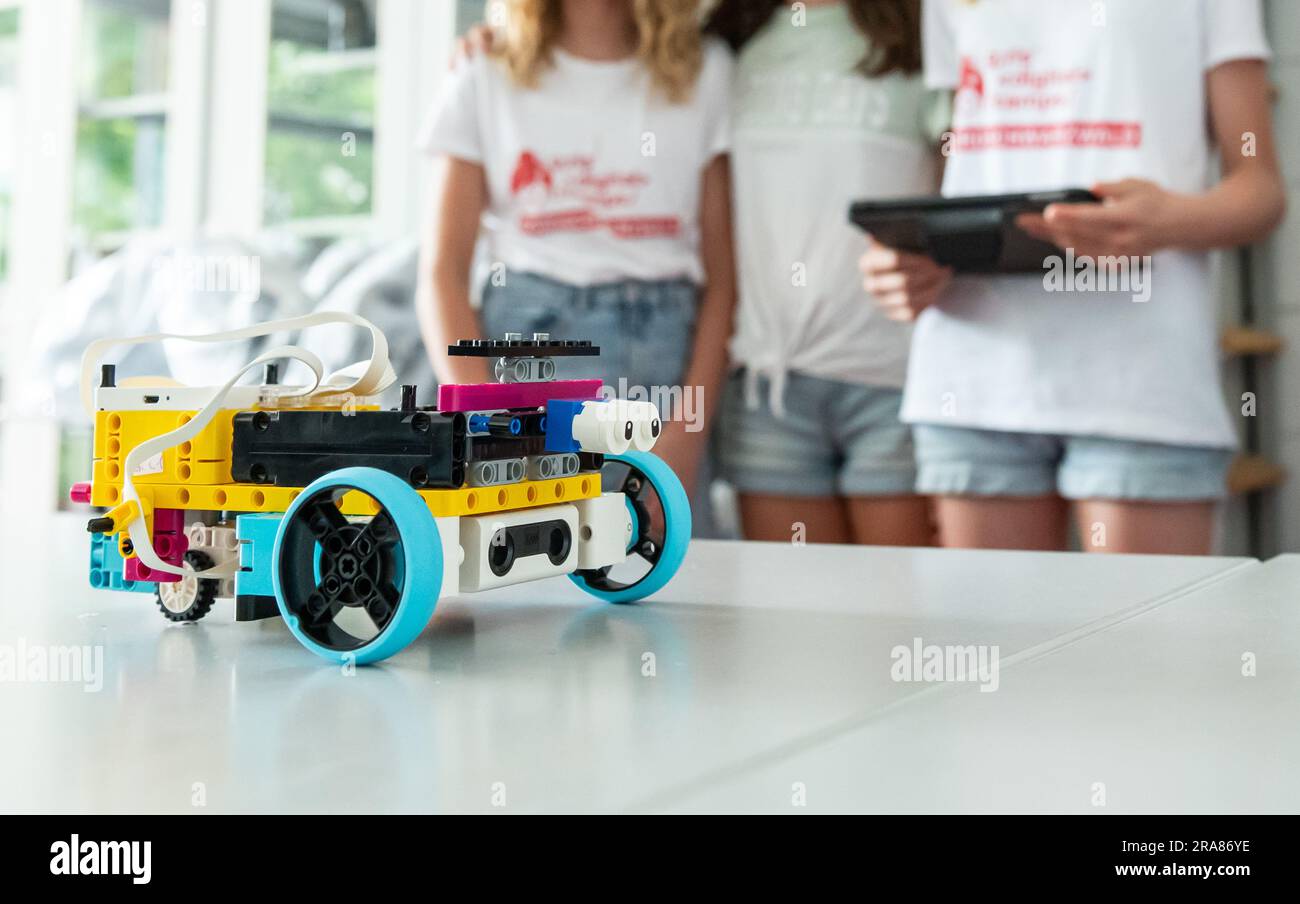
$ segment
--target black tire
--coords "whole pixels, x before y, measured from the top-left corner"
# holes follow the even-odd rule
[[[196,578],[167,583],[159,583],[155,592],[156,602],[164,617],[173,622],[197,622],[210,611],[216,599],[219,583],[218,579],[200,579]],[[185,553],[184,562],[198,572],[212,567],[214,563],[208,554],[195,550]],[[181,588],[188,580],[194,580],[193,599],[186,598]],[[183,603],[185,608],[177,608]]]

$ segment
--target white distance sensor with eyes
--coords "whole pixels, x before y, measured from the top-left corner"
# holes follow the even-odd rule
[[[571,429],[573,437],[583,451],[607,454],[621,454],[631,447],[639,451],[651,451],[663,429],[657,407],[650,402],[623,400],[585,402],[580,413],[574,416]]]

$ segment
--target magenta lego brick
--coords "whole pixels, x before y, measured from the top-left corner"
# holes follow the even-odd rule
[[[151,541],[159,558],[171,565],[181,566],[188,547],[188,539],[184,533],[185,511],[159,508],[154,511]],[[127,580],[166,583],[179,582],[180,576],[168,572],[156,571],[147,567],[136,556],[125,560],[124,576]]]
[[[125,560],[124,567],[124,576],[126,580],[138,582],[143,581],[147,582],[170,583],[179,581],[181,577],[168,572],[156,571],[145,566],[138,557],[132,557]]]
[[[439,387],[437,409],[443,412],[483,411],[497,409],[542,407],[549,399],[592,399],[599,396],[602,384],[600,379],[583,379],[524,383],[444,384]]]
[[[69,498],[71,502],[79,504],[88,504],[91,502],[92,486],[90,482],[77,482],[72,485],[69,492]]]
[[[185,523],[185,510],[162,508],[155,508],[153,515],[153,534],[166,533],[183,534]]]

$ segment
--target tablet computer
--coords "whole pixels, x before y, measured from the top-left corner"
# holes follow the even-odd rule
[[[1077,187],[1055,191],[947,198],[936,196],[857,202],[850,206],[849,220],[884,244],[905,251],[925,254],[959,272],[1015,272],[1042,271],[1045,258],[1062,254],[1062,249],[1029,235],[1014,224],[1020,213],[1040,212],[1053,203],[1094,203],[1099,200],[1092,192]]]

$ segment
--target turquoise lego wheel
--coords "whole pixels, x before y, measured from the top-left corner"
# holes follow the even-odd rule
[[[295,499],[282,519],[274,544],[272,582],[279,610],[292,633],[307,649],[331,661],[362,664],[380,661],[400,651],[418,636],[433,615],[442,582],[443,557],[438,528],[422,497],[399,477],[373,468],[353,467],[334,471],[314,481]],[[378,512],[368,518],[345,517],[337,503],[351,489],[366,494],[378,505]]]
[[[648,452],[631,451],[606,456],[601,478],[604,492],[621,492],[625,495],[633,527],[633,536],[628,548],[629,554],[641,560],[646,569],[639,577],[625,581],[614,578],[610,567],[575,572],[569,576],[581,588],[597,598],[614,603],[626,603],[641,599],[663,588],[677,572],[685,556],[692,530],[691,511],[685,490],[676,475],[662,459]]]

